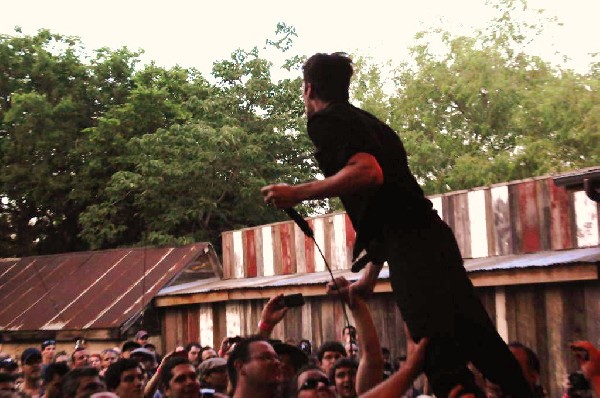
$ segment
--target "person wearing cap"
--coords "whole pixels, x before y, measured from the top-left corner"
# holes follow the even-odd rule
[[[18,387],[23,396],[27,397],[36,398],[41,396],[42,376],[41,372],[42,362],[42,354],[37,348],[29,347],[21,355],[21,363],[24,382]]]
[[[149,334],[148,332],[144,330],[141,330],[136,333],[134,340],[136,342],[142,346],[142,347],[148,342]]]
[[[6,358],[0,359],[0,373],[4,373],[9,374],[15,376],[18,372],[18,364],[13,358],[9,357],[4,357]]]
[[[271,342],[272,345],[275,351],[278,355],[281,363],[281,376],[279,388],[280,390],[280,396],[286,397],[290,396],[294,390],[293,382],[297,372],[308,364],[309,360],[307,355],[299,348],[295,346],[275,340]]]
[[[141,365],[149,380],[153,376],[155,372],[157,367],[156,358],[155,354],[147,348],[140,347],[135,349],[131,351],[130,358],[138,361]]]
[[[201,384],[201,388],[206,388],[215,390],[217,392],[225,394],[228,386],[227,363],[224,358],[216,357],[212,358],[209,358],[201,362],[198,368],[199,379]]]
[[[50,364],[54,362],[55,355],[56,351],[56,341],[50,339],[42,342],[41,347],[42,359],[42,363],[46,368]]]
[[[124,343],[121,350],[121,355],[120,353],[121,358],[126,359],[130,357],[131,352],[135,349],[142,347],[143,346],[134,341],[129,340]]]

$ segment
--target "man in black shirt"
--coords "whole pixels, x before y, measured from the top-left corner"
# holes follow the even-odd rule
[[[357,233],[354,251],[355,257],[364,250],[371,260],[361,278],[351,286],[351,293],[367,295],[371,293],[384,261],[388,261],[393,292],[404,319],[415,341],[423,337],[430,337],[424,370],[437,396],[446,396],[453,387],[459,384],[466,390],[475,389],[472,376],[466,366],[469,360],[488,378],[516,397],[530,397],[531,393],[516,361],[502,340],[477,297],[463,267],[461,254],[451,229],[440,219],[409,169],[405,150],[397,134],[388,126],[370,114],[349,104],[348,88],[353,71],[351,60],[343,54],[317,54],[308,59],[303,67],[304,82],[303,95],[308,122],[308,134],[316,148],[315,157],[326,178],[295,185],[277,184],[263,187],[264,201],[280,208],[290,208],[304,200],[339,196]]]

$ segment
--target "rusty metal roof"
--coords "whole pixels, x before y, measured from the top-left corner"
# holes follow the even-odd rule
[[[560,251],[551,251],[528,254],[501,256],[473,259],[465,259],[465,267],[468,272],[482,272],[499,270],[520,269],[527,269],[563,265],[600,264],[600,247],[592,247],[593,248],[576,249]],[[158,293],[157,297],[183,295],[224,291],[310,285],[323,285],[329,281],[330,277],[328,272],[310,273],[256,277],[252,278],[223,280],[216,278],[207,279],[165,288]],[[334,277],[342,276],[351,281],[357,280],[361,274],[354,274],[349,270],[333,270]],[[389,280],[389,270],[386,265],[380,273],[379,280]]]
[[[211,245],[207,243],[196,243],[187,246],[159,248],[133,248],[83,252],[0,260],[0,330],[13,331],[109,329],[118,328],[138,317],[143,309],[161,289],[180,280],[187,280],[216,275],[213,271],[218,260]]]

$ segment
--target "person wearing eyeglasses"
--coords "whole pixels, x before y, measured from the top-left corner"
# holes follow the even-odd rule
[[[141,365],[134,359],[122,359],[108,366],[104,378],[106,384],[107,390],[116,394],[121,398],[139,398],[143,397],[145,382],[145,377]]]
[[[277,353],[274,349],[272,345],[261,336],[252,336],[250,337],[241,339],[235,346],[228,359],[227,365],[229,377],[233,391],[232,398],[274,398],[277,393],[279,385],[281,381],[281,362]]]

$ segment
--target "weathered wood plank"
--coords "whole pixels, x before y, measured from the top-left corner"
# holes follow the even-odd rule
[[[294,240],[292,239],[293,225],[292,223],[285,223],[280,225],[280,232],[281,254],[281,274],[288,274],[295,273],[296,268],[293,243],[294,245]]]
[[[222,247],[223,275],[224,279],[231,279],[233,276],[232,268],[233,266],[233,232],[224,232],[222,235]]]
[[[255,255],[256,263],[256,276],[264,276],[264,262],[263,243],[263,239],[262,228],[260,227],[253,230],[255,231],[254,236]]]
[[[261,228],[263,248],[263,276],[271,276],[275,274],[274,257],[274,252],[272,232],[272,226],[266,226]]]
[[[504,185],[495,187],[490,190],[492,199],[493,224],[494,248],[493,255],[505,255],[513,253],[513,239],[511,217],[509,201],[509,190],[508,186]]]
[[[551,249],[556,250],[569,249],[574,247],[574,242],[571,225],[572,221],[572,213],[569,204],[569,196],[567,191],[563,188],[557,187],[552,179],[548,179],[546,182],[549,194],[550,218],[550,231]]]
[[[305,236],[304,241],[305,254],[306,268],[307,273],[315,272],[315,247],[314,243],[312,239]],[[311,219],[307,221],[314,233],[315,230],[315,222]]]
[[[244,254],[244,261],[245,277],[257,277],[256,251],[255,238],[254,240],[256,229],[248,229],[243,231],[243,235],[242,236],[243,240]]]
[[[518,215],[521,228],[521,239],[522,245],[521,250],[526,253],[539,251],[541,250],[540,231],[540,224],[537,206],[537,187],[535,181],[524,181],[518,184],[518,193],[519,211]]]
[[[306,265],[306,254],[305,235],[298,226],[294,225],[294,241],[296,264],[296,273],[303,273],[307,272]]]
[[[546,322],[546,327],[548,339],[548,344],[547,348],[548,354],[548,374],[550,382],[547,384],[548,392],[548,396],[557,397],[562,393],[562,383],[568,371],[566,364],[566,352],[565,348],[567,341],[564,331],[564,321],[566,317],[564,305],[560,286],[549,285],[545,293],[546,311],[547,315]]]
[[[463,258],[472,258],[471,238],[469,213],[468,209],[469,207],[468,192],[453,195],[452,199],[454,203],[454,233],[461,251]]]
[[[214,335],[215,329],[213,326],[217,321],[214,316],[212,305],[208,304],[199,305],[199,312],[200,334],[200,343],[204,346],[209,345],[207,346],[215,347],[216,344]],[[218,345],[216,348],[218,349]]]
[[[485,190],[481,189],[472,191],[468,192],[467,197],[468,207],[467,209],[468,213],[471,256],[473,258],[488,257],[488,229],[487,225],[486,212]]]
[[[244,248],[242,238],[242,232],[238,230],[233,232],[233,278],[243,278],[245,273],[244,266],[244,253],[243,255]]]
[[[313,219],[314,225],[313,229],[315,241],[318,245],[325,256],[326,256],[325,247],[325,239],[326,241],[324,222],[323,218],[319,217],[320,218]],[[323,259],[317,247],[315,247],[314,250],[315,272],[320,272],[325,271],[326,267]]]
[[[582,247],[595,246],[600,244],[599,240],[598,207],[596,203],[587,197],[584,191],[579,191],[574,193],[575,216],[577,231],[577,246]]]

